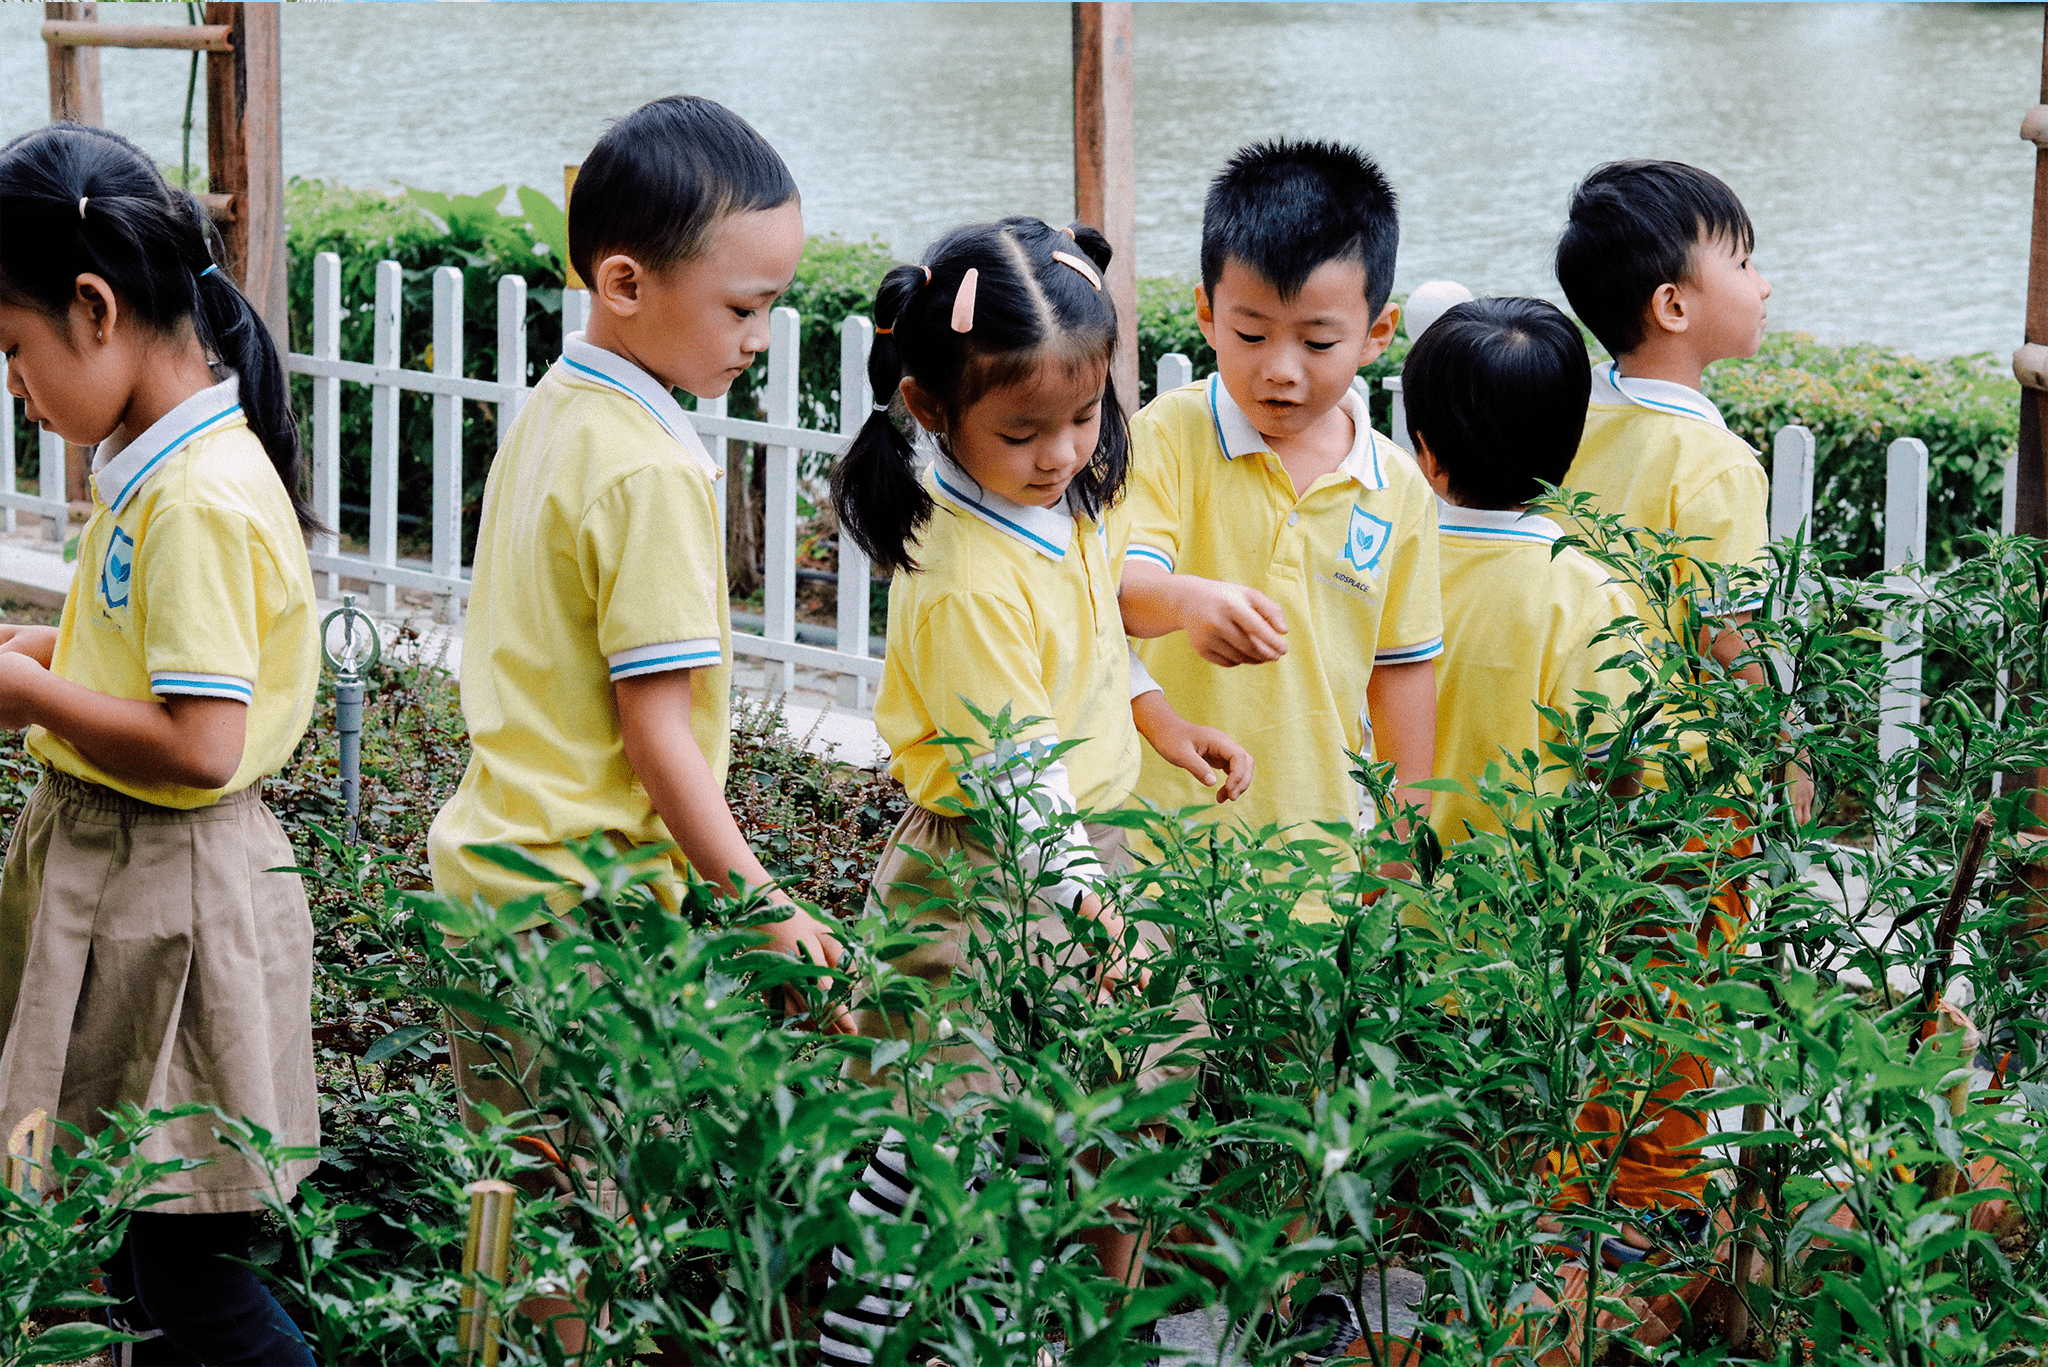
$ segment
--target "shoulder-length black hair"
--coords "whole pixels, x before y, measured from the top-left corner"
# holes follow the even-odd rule
[[[920,265],[897,266],[884,277],[874,303],[877,334],[869,362],[869,379],[879,405],[889,403],[907,375],[956,417],[987,392],[1025,380],[1044,362],[1104,368],[1101,430],[1092,459],[1070,485],[1070,494],[1090,516],[1096,516],[1120,494],[1129,466],[1129,426],[1107,374],[1117,335],[1116,307],[1099,281],[1113,254],[1105,237],[1090,227],[1055,229],[1032,217],[958,227],[931,246]],[[832,493],[841,528],[878,564],[893,570],[916,570],[909,546],[932,513],[932,500],[917,478],[912,445],[887,412],[877,407],[833,472]],[[955,297],[969,268],[979,273],[970,331],[951,328]],[[1095,279],[1056,256],[1079,254],[1095,266]]]
[[[205,350],[237,374],[243,412],[284,485],[302,530],[321,529],[303,490],[304,469],[285,368],[267,326],[234,282],[219,269],[219,238],[196,198],[167,185],[146,153],[119,135],[98,127],[61,122],[16,137],[0,148],[0,301],[34,310],[63,325],[81,274],[97,274],[108,282],[129,314],[150,332],[173,337],[189,322]]]

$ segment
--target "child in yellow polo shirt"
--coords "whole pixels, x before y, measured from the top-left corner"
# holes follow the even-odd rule
[[[1641,530],[1673,532],[1689,540],[1681,579],[1705,587],[1705,565],[1746,566],[1758,563],[1768,536],[1768,478],[1753,448],[1732,432],[1701,388],[1703,370],[1717,360],[1753,356],[1762,342],[1771,286],[1751,262],[1755,228],[1730,187],[1706,171],[1677,162],[1638,160],[1599,166],[1577,186],[1556,255],[1556,274],[1575,312],[1614,358],[1594,368],[1585,433],[1563,487],[1593,495],[1597,509]],[[1701,647],[1727,666],[1748,649],[1741,628],[1756,602],[1700,603],[1710,623]],[[1798,821],[1810,817],[1811,783],[1795,772],[1790,796]],[[1651,635],[1666,633],[1636,585],[1629,589]],[[1706,754],[1703,735],[1681,730],[1680,745],[1696,763]],[[1738,676],[1763,685],[1762,667],[1751,663]]]
[[[1235,813],[1250,828],[1359,820],[1362,810],[1349,753],[1394,761],[1400,799],[1428,811],[1429,792],[1409,787],[1433,774],[1436,695],[1433,660],[1441,651],[1435,503],[1411,457],[1375,431],[1352,379],[1391,342],[1399,309],[1389,303],[1398,237],[1395,195],[1375,163],[1351,148],[1325,143],[1277,142],[1242,149],[1212,183],[1205,206],[1197,318],[1219,361],[1216,375],[1158,398],[1134,420],[1130,549],[1123,581],[1123,618],[1147,667],[1192,720],[1230,729],[1256,758],[1260,782]],[[1136,792],[1167,809],[1189,806],[1202,796],[1183,773],[1148,756]]]
[[[1108,812],[1124,806],[1137,778],[1141,735],[1206,789],[1223,778],[1216,800],[1233,800],[1251,778],[1250,757],[1219,730],[1186,724],[1142,674],[1135,683],[1116,594],[1127,534],[1114,508],[1127,472],[1128,431],[1108,374],[1117,329],[1114,305],[1102,282],[1110,247],[1092,228],[1056,230],[1033,218],[960,227],[932,246],[923,264],[892,269],[876,296],[877,341],[869,363],[876,408],[833,476],[840,524],[877,563],[892,568],[887,659],[874,717],[912,802],[874,873],[874,897],[885,906],[916,910],[916,925],[937,931],[892,966],[941,986],[973,968],[972,939],[985,919],[937,869],[952,855],[983,864],[991,858],[961,813],[960,751],[937,742],[942,735],[972,741],[968,764],[997,766],[999,782],[1034,784],[1018,815],[1025,827],[1043,829],[1050,811]],[[1023,850],[1027,875],[1048,880],[1028,913],[1033,940],[1045,950],[1069,941],[1068,911],[1116,927],[1103,887],[1125,858],[1120,827],[1094,821],[1074,828],[1063,851]],[[886,1279],[870,1280],[851,1307],[827,1311],[819,1351],[826,1367],[866,1365],[906,1311]],[[1011,757],[991,739],[973,709],[991,716],[1007,706],[1014,718],[1039,718],[1016,738],[1036,753],[1079,741],[1024,780],[1001,769]],[[904,1151],[890,1145],[872,1160],[854,1205],[869,1215],[897,1212],[905,1194]],[[1094,1240],[1106,1271],[1126,1277],[1135,1269],[1135,1237],[1102,1230]],[[926,472],[888,413],[899,391],[903,406],[938,447]],[[882,1038],[925,1026],[866,1008],[856,1013],[862,1033]],[[1001,1090],[1006,1083],[986,1070],[954,1080],[944,1100]],[[965,1043],[936,1047],[927,1057],[972,1066],[982,1053]],[[854,1271],[851,1252],[834,1254],[841,1278]]]
[[[708,99],[672,96],[649,103],[614,124],[584,161],[569,204],[570,257],[592,293],[591,320],[531,393],[492,466],[482,506],[460,690],[473,753],[460,785],[435,820],[428,840],[436,891],[502,905],[537,889],[476,855],[471,846],[508,841],[571,879],[579,876],[564,842],[602,832],[623,848],[673,842],[680,855],[654,889],[667,902],[678,897],[682,864],[729,893],[769,882],[723,798],[729,742],[729,615],[715,465],[671,391],[718,397],[768,344],[768,309],[791,282],[805,241],[796,187],[779,155],[741,118]],[[531,1052],[526,1042],[460,1031],[452,1050],[467,1121],[481,1100],[508,1114],[525,1111]],[[769,948],[836,964],[840,946],[820,922],[795,908],[765,929]],[[581,1348],[581,1325],[556,1321],[566,1350]],[[525,1307],[537,1319],[569,1309],[553,1303]],[[576,893],[553,893],[556,911],[571,910]]]
[[[313,929],[291,844],[260,796],[260,780],[288,761],[310,717],[319,668],[315,599],[303,532],[317,525],[302,495],[303,469],[284,367],[263,320],[213,260],[211,225],[193,197],[167,186],[148,153],[107,130],[57,123],[0,147],[0,356],[30,419],[69,441],[93,446],[92,507],[59,627],[0,625],[0,727],[22,728],[45,773],[12,829],[0,891],[0,1126],[10,1131],[39,1108],[70,1132],[99,1134],[117,1107],[204,1109],[158,1128],[141,1143],[145,1158],[193,1160],[144,1191],[104,1264],[113,1327],[139,1338],[147,1361],[312,1364],[304,1339],[248,1266],[258,1209],[289,1196],[318,1160],[298,1159],[269,1174],[216,1140],[214,1111],[247,1119],[309,1153],[319,1142],[310,1010]]]
[[[1559,794],[1573,779],[1590,777],[1558,748],[1564,737],[1542,708],[1570,716],[1587,707],[1589,694],[1612,715],[1634,686],[1626,671],[1600,669],[1621,647],[1596,640],[1615,620],[1634,617],[1633,602],[1599,565],[1576,548],[1557,549],[1561,526],[1527,506],[1563,477],[1581,438],[1590,378],[1586,350],[1577,328],[1555,306],[1537,299],[1491,298],[1458,304],[1441,316],[1416,342],[1403,367],[1403,390],[1417,463],[1438,496],[1444,651],[1439,663],[1435,777],[1462,783],[1464,792],[1438,791],[1431,821],[1446,844],[1503,828],[1502,814],[1479,797],[1489,765],[1513,777],[1532,755],[1538,772],[1515,782],[1539,794]],[[1612,722],[1596,715],[1589,731],[1588,764],[1606,760]]]

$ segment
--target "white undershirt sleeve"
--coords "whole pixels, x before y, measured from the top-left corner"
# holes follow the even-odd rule
[[[1050,847],[1037,836],[1048,826],[1050,811],[1072,813],[1077,810],[1066,765],[1058,759],[1038,767],[1029,756],[1059,744],[1057,737],[1042,737],[1010,753],[991,752],[970,761],[975,768],[987,770],[1000,789],[1013,797],[1020,827],[1026,839],[1019,858],[1024,875],[1035,880],[1052,863],[1059,881],[1041,889],[1039,895],[1063,908],[1070,907],[1085,894],[1096,891],[1108,875],[1079,821],[1069,827],[1061,844]]]

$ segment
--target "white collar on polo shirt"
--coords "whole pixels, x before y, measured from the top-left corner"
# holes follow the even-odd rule
[[[1354,423],[1354,443],[1338,469],[1365,488],[1375,490],[1386,488],[1385,466],[1371,422],[1368,406],[1356,390],[1348,387],[1339,403]],[[1207,387],[1208,404],[1217,437],[1227,459],[1271,449],[1270,444],[1238,406],[1217,373],[1210,376]]]
[[[196,439],[229,424],[241,411],[238,377],[231,373],[227,379],[187,398],[134,439],[121,446],[111,437],[97,446],[92,463],[94,489],[101,502],[118,514],[168,458]]]
[[[1563,535],[1562,527],[1548,517],[1524,511],[1483,509],[1453,505],[1438,497],[1439,532],[1475,539],[1547,545],[1552,544]]]
[[[587,343],[584,332],[575,332],[566,339],[560,362],[575,378],[604,386],[635,400],[669,432],[687,452],[700,461],[715,479],[723,473],[709,452],[686,411],[676,402],[669,388],[640,367],[616,353]]]
[[[1632,405],[1693,418],[1727,431],[1726,422],[1717,407],[1702,393],[1685,385],[1663,380],[1634,378],[1621,375],[1615,361],[1594,368],[1590,399],[1591,403],[1618,406]]]
[[[967,472],[941,451],[933,457],[934,484],[945,501],[1023,543],[1055,562],[1062,562],[1072,538],[1075,519],[1070,507],[1072,494],[1052,508],[1020,505],[979,485]]]

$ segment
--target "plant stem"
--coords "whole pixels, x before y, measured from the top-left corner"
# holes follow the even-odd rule
[[[181,184],[189,193],[192,182],[191,146],[200,53],[195,49],[190,55],[188,67],[188,80],[183,119],[183,158]],[[188,22],[194,26],[200,23],[200,12],[198,3],[187,3]]]

